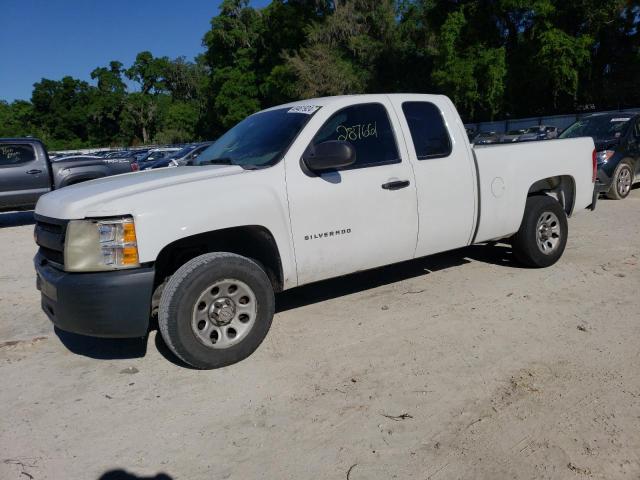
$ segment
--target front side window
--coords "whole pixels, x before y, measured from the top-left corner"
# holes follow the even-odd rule
[[[436,105],[428,102],[406,102],[401,105],[408,124],[418,160],[424,160],[445,157],[451,154],[452,148],[451,141],[442,114]]]
[[[400,160],[394,134],[386,109],[382,104],[371,103],[351,106],[343,109],[331,116],[320,129],[312,141],[313,146],[328,141],[346,141],[352,144],[356,152],[356,162],[347,168],[348,169],[398,163]]]
[[[33,161],[35,158],[35,153],[33,148],[31,145],[19,144],[2,144],[0,147],[0,167],[12,166],[27,163]]]

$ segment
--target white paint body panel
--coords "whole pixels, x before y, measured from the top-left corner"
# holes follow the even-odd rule
[[[452,143],[452,152],[448,157],[422,160],[418,161],[408,125],[402,110],[403,102],[418,102],[425,101],[425,95],[390,95],[398,121],[402,127],[407,152],[413,167],[417,192],[419,233],[415,256],[419,257],[469,245],[473,235],[473,229],[477,215],[478,201],[476,174],[465,129],[453,105],[446,96],[429,96],[428,101],[438,107],[443,115]]]
[[[163,248],[177,240],[196,234],[238,226],[257,225],[268,229],[275,239],[281,258],[285,289],[306,283],[460,247],[470,244],[477,229],[476,242],[509,236],[519,229],[529,188],[535,181],[562,174],[573,178],[576,193],[573,211],[578,212],[590,205],[593,191],[591,157],[593,142],[589,139],[559,140],[477,148],[475,152],[479,173],[461,121],[450,100],[443,96],[398,94],[331,97],[287,104],[321,106],[303,129],[280,162],[270,168],[249,171],[235,166],[186,167],[154,170],[104,178],[64,188],[44,195],[37,204],[36,214],[51,218],[74,219],[130,215],[134,217],[141,263],[154,262]],[[303,152],[324,122],[337,110],[356,103],[382,103],[388,110],[402,162],[395,164],[347,170],[313,177],[302,172],[300,161]],[[452,155],[442,159],[418,161],[402,110],[403,101],[424,101],[433,103],[441,110],[453,143]],[[380,185],[392,180],[410,180],[410,187],[393,191],[383,190]],[[325,238],[323,233],[350,228],[350,234]],[[308,241],[304,237],[321,233],[323,237]]]
[[[592,154],[595,146],[590,138],[578,138],[478,147],[474,149],[479,170],[481,209],[480,222],[475,242],[480,242],[507,237],[518,230],[522,219],[528,191],[535,182],[553,176],[571,176],[575,184],[575,198],[572,213],[579,213],[591,204],[593,191],[592,174]],[[492,188],[496,179],[502,179],[503,189],[501,196],[496,196]]]
[[[201,233],[242,225],[261,225],[272,233],[280,252],[285,286],[289,287],[297,285],[297,276],[289,226],[288,211],[284,178],[284,164],[281,162],[273,167],[261,170],[246,170],[236,166],[215,166],[167,168],[109,177],[63,188],[46,195],[37,205],[36,214],[48,217],[67,219],[75,219],[129,215],[134,217],[140,259],[142,263],[155,261],[162,249],[176,240]]]
[[[298,270],[298,279],[301,284],[402,261],[413,257],[418,229],[416,190],[412,169],[403,142],[399,124],[393,115],[391,103],[386,95],[369,95],[357,97],[344,97],[321,109],[306,126],[305,135],[301,135],[289,150],[285,158],[290,215]],[[403,160],[399,163],[346,170],[313,176],[307,174],[300,168],[300,158],[315,134],[332,115],[341,109],[360,103],[378,103],[386,107],[397,140],[399,153]],[[383,184],[395,180],[410,180],[409,187],[393,191],[381,189]],[[332,231],[341,231],[340,235],[328,236]],[[342,235],[342,229],[349,231]]]

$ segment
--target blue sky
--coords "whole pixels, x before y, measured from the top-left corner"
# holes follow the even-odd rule
[[[99,66],[106,66],[110,60],[118,60],[129,66],[139,51],[149,50],[156,56],[183,57],[192,58],[203,51],[201,40],[210,25],[210,19],[219,12],[219,0],[0,0],[0,59],[0,99],[11,101],[15,99],[30,99],[33,84],[42,78],[59,79],[66,75],[90,81],[90,71]],[[269,0],[255,0],[250,3],[257,7],[268,5]]]

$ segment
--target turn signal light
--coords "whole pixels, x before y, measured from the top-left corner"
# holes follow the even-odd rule
[[[135,227],[133,223],[124,223],[123,226],[123,241],[125,244],[132,243],[136,243],[137,239],[136,240]]]

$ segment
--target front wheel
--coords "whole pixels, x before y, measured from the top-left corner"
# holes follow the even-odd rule
[[[186,263],[174,273],[164,289],[160,301],[158,316],[158,324],[165,343],[176,356],[191,366],[202,369],[218,368],[235,363],[251,355],[264,339],[271,325],[275,307],[274,292],[270,281],[263,269],[253,260],[235,254],[219,252],[201,255]]]
[[[518,261],[527,266],[537,268],[548,267],[557,262],[565,250],[568,233],[568,226],[566,214],[559,202],[550,196],[542,195],[529,197],[526,203],[524,215],[520,228],[511,241],[514,255]]]

